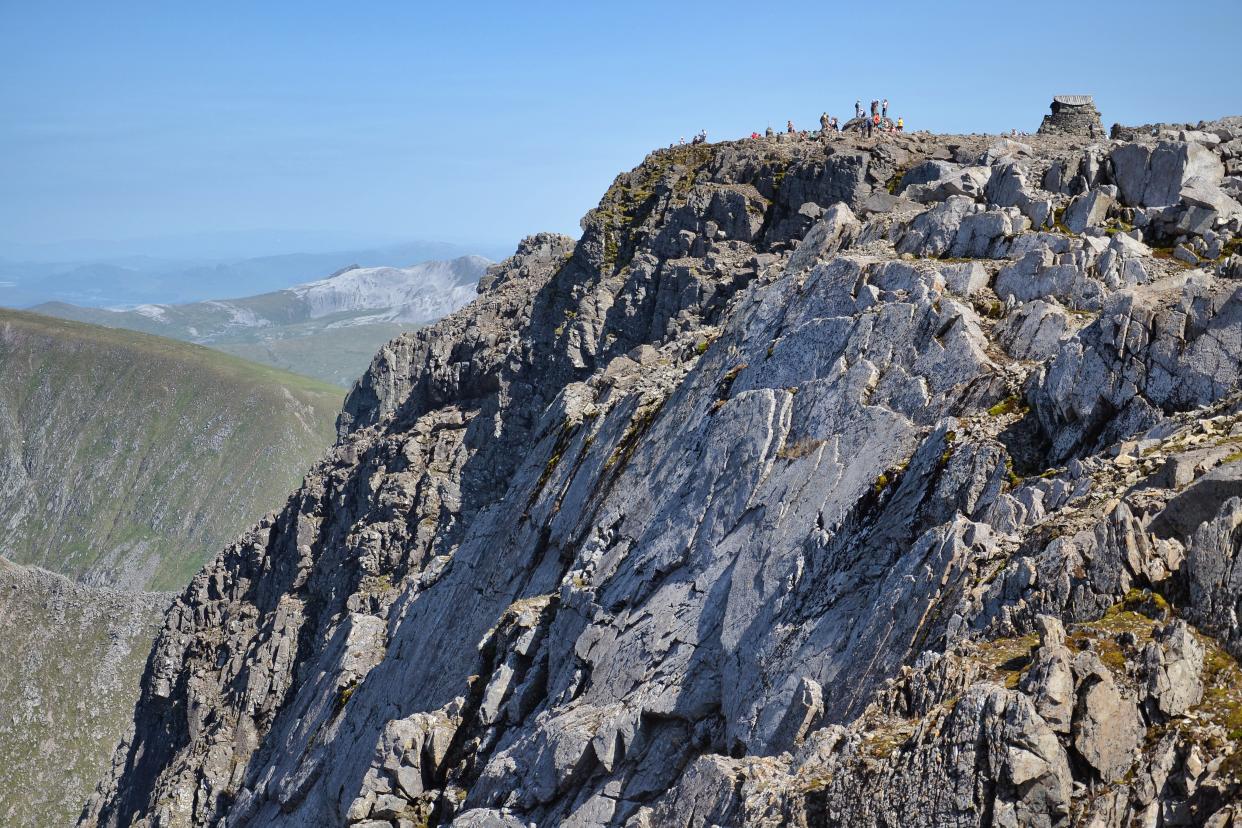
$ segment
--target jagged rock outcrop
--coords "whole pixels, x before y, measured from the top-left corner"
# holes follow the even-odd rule
[[[1018,141],[902,135],[880,142],[835,137],[731,142],[660,150],[617,181],[583,223],[583,239],[532,236],[481,281],[479,299],[458,314],[387,345],[345,403],[338,443],[284,508],[202,571],[171,609],[144,680],[135,733],[82,820],[89,825],[719,825],[1029,825],[1228,824],[1239,789],[1239,672],[1230,600],[1236,601],[1234,513],[1214,510],[1193,533],[1152,529],[1190,516],[1179,492],[1236,462],[1228,446],[1242,437],[1237,310],[1228,276],[1156,253],[1171,246],[1237,248],[1235,217],[1181,225],[1195,203],[1129,204],[1109,158],[1123,149],[1055,136]]]

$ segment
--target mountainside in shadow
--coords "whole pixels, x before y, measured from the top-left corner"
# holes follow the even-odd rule
[[[1235,825],[1242,786],[1242,364],[1242,118],[1185,127],[1136,129],[1114,141],[1069,133],[1027,139],[916,134],[786,136],[657,150],[617,180],[584,220],[582,239],[534,235],[480,281],[480,296],[462,311],[386,345],[344,403],[337,443],[283,507],[214,559],[173,602],[143,678],[134,729],[82,823],[105,826],[525,826]]]
[[[150,303],[125,311],[52,303],[37,306],[31,310],[57,317],[150,333],[203,344],[244,358],[348,387],[359,377],[378,349],[401,332],[428,323],[459,309],[476,295],[476,283],[490,262],[480,257],[466,256],[447,261],[431,261],[408,267],[349,267],[329,277],[286,289],[249,297],[175,305]]]
[[[335,387],[176,341],[0,309],[0,528],[0,553],[17,562],[34,564],[83,582],[132,589],[180,589],[211,554],[276,505],[330,443],[341,396]]]

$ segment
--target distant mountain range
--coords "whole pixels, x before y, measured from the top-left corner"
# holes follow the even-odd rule
[[[122,255],[54,261],[35,257],[19,260],[11,255],[0,256],[0,306],[22,308],[53,301],[93,307],[122,307],[150,303],[185,303],[229,296],[246,296],[277,290],[298,282],[332,273],[350,265],[365,267],[412,264],[431,260],[450,259],[474,252],[494,253],[491,249],[464,247],[440,242],[413,242],[386,246],[349,248],[328,252],[310,252],[230,258],[166,258],[143,255]]]
[[[327,278],[284,289],[236,299],[203,301],[184,304],[142,304],[123,311],[55,302],[37,305],[32,310],[46,315],[112,327],[130,329],[202,344],[255,361],[348,387],[360,375],[380,347],[403,330],[430,322],[456,310],[476,296],[476,283],[491,262],[479,256],[463,256],[447,261],[431,261],[405,268],[349,266]]]

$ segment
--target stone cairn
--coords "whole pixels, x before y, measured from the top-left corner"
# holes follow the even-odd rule
[[[1086,95],[1060,95],[1054,97],[1051,106],[1051,114],[1045,116],[1037,133],[1042,134],[1073,135],[1094,138],[1103,138],[1105,134],[1100,115],[1094,104],[1092,96]]]

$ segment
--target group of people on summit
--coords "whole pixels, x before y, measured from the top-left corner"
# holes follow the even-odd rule
[[[852,124],[869,137],[877,130],[884,132],[904,131],[904,118],[898,117],[895,122],[889,119],[888,113],[889,103],[887,99],[871,101],[869,118],[865,112],[859,99],[855,103],[855,116],[852,122],[842,127],[837,118],[824,113],[820,117],[821,133],[841,133],[844,128],[850,128]],[[791,119],[787,124],[787,133],[796,133]],[[774,136],[773,130],[769,127],[766,133],[767,137]],[[752,133],[751,138],[761,137],[756,133]]]
[[[876,131],[885,132],[904,132],[904,119],[899,117],[894,121],[888,118],[889,101],[885,98],[881,100],[871,100],[870,105],[870,116],[864,109],[860,99],[855,101],[855,118],[843,127],[836,117],[829,116],[825,111],[820,117],[821,134],[840,133],[847,128],[857,128],[871,138]],[[773,138],[778,134],[768,125],[764,135],[754,132],[749,135],[750,139]],[[707,133],[705,129],[694,135],[690,143],[694,145],[707,143]],[[790,134],[799,134],[790,118],[787,122],[785,133]],[[686,142],[683,137],[679,142],[683,146]]]

